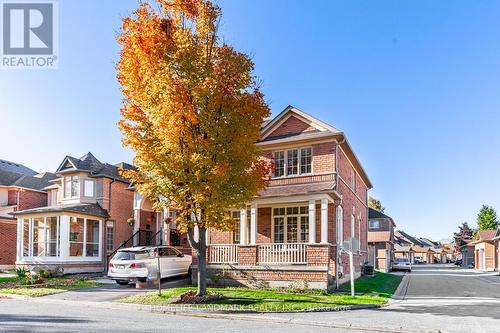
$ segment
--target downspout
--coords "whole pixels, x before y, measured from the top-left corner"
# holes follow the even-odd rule
[[[337,142],[335,148],[335,170],[336,174],[335,189],[338,193],[339,175],[339,170],[338,165],[339,167],[338,158],[338,149],[339,145],[345,143],[346,140],[344,136],[341,142]],[[336,248],[335,277],[335,289],[339,289],[339,277],[338,279],[339,272],[340,250],[340,248],[341,244],[336,244]],[[342,199],[340,199],[340,205],[342,205]],[[338,233],[337,227],[336,229],[336,233]],[[344,222],[342,217],[342,223]],[[338,237],[336,237],[337,241]]]

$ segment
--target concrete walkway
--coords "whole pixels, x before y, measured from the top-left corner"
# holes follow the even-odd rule
[[[83,289],[56,294],[45,296],[42,298],[46,299],[79,301],[94,302],[107,302],[126,297],[132,295],[157,290],[157,288],[136,289],[134,284],[123,286],[116,284],[114,281],[106,279],[95,280],[101,283],[105,283],[105,285],[98,287],[86,289]],[[171,288],[189,285],[191,281],[187,278],[170,278],[162,280],[162,288]]]

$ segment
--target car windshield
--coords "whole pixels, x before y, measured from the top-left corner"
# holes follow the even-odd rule
[[[410,261],[406,258],[399,258],[395,260],[397,261],[395,262],[402,262],[402,263]]]
[[[113,258],[115,260],[136,260],[145,259],[149,258],[149,254],[148,251],[118,251]]]

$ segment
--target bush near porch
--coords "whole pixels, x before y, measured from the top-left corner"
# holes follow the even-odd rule
[[[367,276],[363,276],[355,280],[355,290],[356,294],[375,294],[381,297],[388,298],[392,297],[399,285],[402,279],[402,276],[388,273],[376,272],[373,277]],[[340,291],[349,292],[350,290],[350,281],[338,287]]]
[[[90,279],[73,277],[59,277],[45,278],[34,282],[27,277],[0,277],[0,294],[13,294],[22,295],[30,297],[39,297],[63,292],[67,291],[100,286],[102,284],[90,281]]]
[[[207,308],[213,307],[219,310],[238,310],[269,311],[296,311],[312,309],[330,308],[362,304],[381,305],[387,303],[385,298],[373,295],[363,295],[352,297],[349,295],[335,294],[318,291],[311,291],[296,293],[287,291],[271,290],[259,290],[244,288],[208,288],[208,292],[219,293],[225,298],[202,304],[188,305],[192,307]],[[157,292],[152,292],[131,296],[118,300],[117,302],[159,306],[171,306],[179,296],[190,290],[194,290],[193,287],[182,287],[164,290],[161,296],[158,296]]]

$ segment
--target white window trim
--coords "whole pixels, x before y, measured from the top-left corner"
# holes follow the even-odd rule
[[[337,245],[340,247],[344,246],[343,245],[343,207],[339,205],[338,207],[337,205],[336,218],[337,226],[336,230],[337,236]]]
[[[81,180],[79,176],[64,176],[63,179],[63,198],[66,199],[72,199],[77,198],[80,196],[81,190]],[[77,179],[78,193],[75,195],[66,196],[66,188],[67,184],[66,179],[69,178],[70,180],[70,184],[73,184],[73,178]],[[72,193],[72,188],[70,188],[70,193]],[[71,187],[73,186],[71,185],[70,185]]]
[[[20,236],[21,246],[21,259],[29,259],[58,260],[61,258],[60,247],[61,236],[60,233],[60,216],[47,216],[43,218],[44,226],[43,230],[44,246],[44,256],[33,256],[34,224],[34,220],[40,217],[30,218],[22,218],[21,221],[22,228],[22,232]],[[56,256],[47,256],[48,249],[47,244],[48,244],[47,237],[47,219],[52,217],[56,217],[56,236],[57,234],[56,243]],[[28,256],[24,256],[24,221],[28,219]]]
[[[95,189],[96,185],[95,180],[89,179],[84,179],[83,182],[84,187],[83,192],[84,197],[89,198],[94,198],[95,196]],[[92,195],[87,195],[87,185],[88,183],[92,183]]]
[[[275,159],[275,153],[282,152],[284,153],[284,172],[283,176],[275,176],[273,171],[271,179],[277,179],[297,177],[314,175],[313,170],[314,170],[313,165],[313,150],[312,146],[305,146],[303,147],[282,149],[274,151],[272,151],[273,159],[273,163]],[[301,149],[311,149],[311,172],[307,173],[301,173]],[[288,152],[293,150],[297,150],[298,152],[297,158],[298,158],[297,170],[297,174],[288,175]]]
[[[372,229],[379,229],[380,227],[380,221],[376,220],[369,220],[369,228]],[[376,225],[376,226],[373,225],[377,224]]]
[[[275,216],[284,218],[284,222],[283,229],[284,227],[283,238],[283,243],[277,243],[280,244],[288,243],[287,219],[287,217],[297,217],[297,243],[305,243],[303,244],[309,243],[309,237],[307,237],[306,241],[302,242],[301,239],[302,228],[301,227],[301,217],[307,217],[307,225],[308,227],[309,207],[305,205],[288,205],[286,206],[281,206],[271,207],[271,242],[275,244],[274,225],[274,220]],[[274,208],[285,208],[285,215],[274,215]],[[298,207],[298,214],[287,214],[287,208],[292,208]],[[300,213],[300,207],[306,207],[308,213]]]

